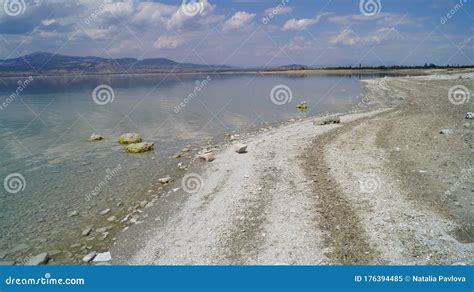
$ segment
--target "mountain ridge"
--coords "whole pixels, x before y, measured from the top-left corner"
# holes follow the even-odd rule
[[[170,59],[164,58],[147,58],[142,60],[134,58],[105,58],[93,56],[71,56],[38,51],[30,54],[14,58],[0,60],[0,76],[17,75],[46,75],[78,73],[89,74],[110,74],[133,73],[153,73],[176,72],[194,72],[223,71],[237,68],[225,65],[208,65],[188,63],[180,63]]]

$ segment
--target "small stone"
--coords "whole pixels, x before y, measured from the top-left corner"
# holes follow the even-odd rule
[[[188,152],[191,150],[188,148],[183,148],[181,151],[184,153]]]
[[[43,253],[36,256],[35,256],[26,262],[25,265],[30,266],[34,266],[47,264],[50,258],[49,259],[48,253]]]
[[[198,156],[198,158],[207,162],[211,162],[215,160],[215,155],[211,152],[207,152],[209,153],[202,154]]]
[[[148,201],[145,200],[145,201],[140,202],[140,207],[143,208],[148,204]]]
[[[83,257],[82,260],[83,262],[87,263],[91,262],[96,256],[97,254],[98,253],[94,251],[90,253]]]
[[[111,253],[109,252],[106,252],[102,253],[98,253],[93,260],[93,262],[107,262],[112,260]]]
[[[247,153],[247,147],[249,147],[245,144],[239,143],[235,145],[234,144],[235,152],[236,152],[240,154]]]
[[[82,236],[87,236],[92,232],[92,228],[89,227],[89,228],[84,229],[82,232]]]
[[[158,183],[159,182],[162,184],[166,184],[170,182],[172,181],[170,180],[172,180],[170,176],[168,176],[158,179]]]
[[[111,216],[107,218],[107,221],[112,222],[113,222],[117,221],[117,217],[115,216]]]
[[[79,212],[76,210],[72,210],[74,211],[69,212],[67,216],[70,217],[74,217],[79,215]]]
[[[107,232],[109,230],[113,228],[111,226],[107,226],[105,227],[104,227],[96,229],[96,232],[99,233]]]
[[[73,244],[69,247],[72,248],[73,248],[73,249],[81,247],[81,244],[75,243],[77,244]]]
[[[453,133],[453,130],[451,129],[443,129],[442,130],[441,129],[439,133],[441,134],[448,135],[449,135]]]
[[[92,133],[88,140],[89,142],[100,141],[104,139],[103,136],[93,133],[93,135]]]
[[[309,109],[308,108],[306,101],[305,101],[301,102],[301,103],[297,105],[297,107],[300,111],[305,112]]]
[[[105,215],[109,213],[110,213],[111,210],[109,209],[105,209],[103,210],[98,214],[103,215]]]
[[[322,125],[337,124],[341,123],[340,117],[327,117],[329,118],[326,118],[319,124]]]
[[[468,112],[465,116],[466,119],[474,119],[474,112]]]

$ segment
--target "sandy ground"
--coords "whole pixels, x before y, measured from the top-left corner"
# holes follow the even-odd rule
[[[115,264],[177,265],[238,264],[251,265],[272,264],[472,264],[474,257],[473,225],[474,185],[472,178],[473,152],[472,141],[473,122],[464,118],[465,112],[473,110],[472,101],[456,106],[448,101],[448,90],[454,85],[462,85],[474,89],[474,76],[465,73],[463,80],[457,76],[381,79],[364,83],[371,103],[377,110],[341,115],[341,124],[319,126],[321,118],[298,121],[247,138],[243,141],[248,145],[248,153],[238,155],[231,146],[216,154],[218,158],[206,166],[196,182],[200,188],[192,195],[182,192],[166,196],[150,212],[156,218],[153,222],[135,226],[124,232],[113,251]],[[445,128],[453,129],[451,135],[443,135],[438,132]],[[359,109],[365,111],[366,105],[361,105]]]

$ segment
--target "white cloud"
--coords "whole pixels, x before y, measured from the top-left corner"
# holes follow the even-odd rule
[[[286,46],[285,48],[291,51],[297,51],[301,50],[310,49],[314,46],[313,45],[310,41],[308,41],[303,37],[294,37]]]
[[[179,6],[175,11],[169,20],[168,25],[170,28],[177,29],[183,28],[192,30],[193,29],[199,29],[206,25],[222,20],[222,17],[213,14],[216,5],[212,5],[206,0],[202,0],[198,2],[200,6],[199,12],[195,15],[190,15],[189,13],[185,13],[182,6]]]
[[[360,42],[360,38],[356,35],[352,29],[348,28],[342,30],[339,34],[330,39],[330,43],[333,44],[340,44],[352,46]]]
[[[156,42],[154,44],[154,48],[161,49],[172,49],[176,48],[180,46],[184,43],[184,40],[181,38],[177,36],[160,36]]]
[[[280,5],[278,6],[266,9],[263,13],[265,16],[272,15],[281,15],[290,13],[293,11],[293,7],[289,6],[284,6]]]
[[[301,30],[313,25],[319,22],[322,16],[327,15],[325,14],[320,14],[315,17],[316,18],[306,19],[298,19],[300,20],[294,19],[288,20],[284,25],[282,29],[283,31],[296,30]]]
[[[374,31],[367,33],[362,37],[359,37],[352,29],[348,28],[343,29],[340,33],[330,39],[330,44],[340,44],[350,46],[362,44],[368,45],[379,44],[385,41],[396,40],[404,39],[403,38],[399,31],[394,28],[383,27]]]
[[[256,15],[244,11],[240,11],[236,13],[233,16],[225,22],[222,28],[223,31],[227,31],[240,29],[245,27],[249,25],[252,22]]]
[[[421,26],[425,18],[413,18],[409,16],[395,13],[380,13],[370,17],[368,17],[362,14],[359,14],[332,16],[327,19],[331,22],[342,25],[353,25],[359,23],[374,21],[379,25],[383,26],[389,26],[410,25]]]

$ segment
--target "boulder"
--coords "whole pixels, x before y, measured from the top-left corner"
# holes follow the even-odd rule
[[[137,143],[129,144],[126,148],[127,152],[132,153],[141,153],[151,151],[154,149],[154,144],[152,143],[144,142],[142,143]]]
[[[43,253],[33,257],[26,262],[25,265],[30,266],[34,266],[47,264],[50,258],[49,259],[48,253]]]
[[[88,140],[89,142],[100,141],[104,139],[103,136],[102,136],[98,134],[93,133],[93,135],[92,133]]]
[[[119,138],[119,143],[122,144],[129,144],[138,143],[142,142],[142,139],[140,135],[136,133],[128,133],[121,135]]]
[[[234,148],[236,152],[240,154],[245,153],[247,153],[247,149],[248,145],[240,143],[239,143],[235,145],[234,144]]]
[[[112,260],[111,253],[109,252],[105,252],[103,253],[99,253],[94,257],[93,262],[107,262]]]
[[[94,251],[90,253],[83,257],[82,260],[83,262],[87,263],[91,262],[96,256],[97,254],[98,253]]]
[[[205,153],[198,156],[198,158],[207,162],[211,162],[215,160],[215,155],[211,152],[207,152],[209,153]]]
[[[465,117],[467,119],[474,119],[474,112],[468,112]]]

